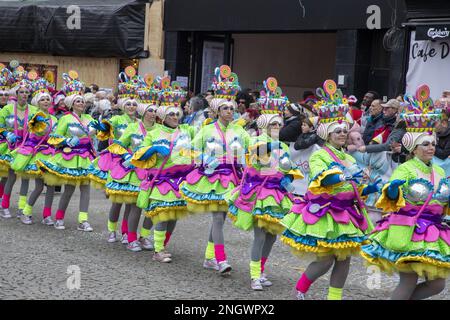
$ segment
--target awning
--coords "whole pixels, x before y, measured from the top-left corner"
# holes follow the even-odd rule
[[[407,11],[407,20],[415,19],[438,18],[446,18],[450,19],[450,1],[446,0],[434,0],[430,1],[418,0],[405,0],[405,3]]]
[[[165,10],[164,27],[166,31],[250,32],[308,31],[336,30],[345,29],[368,29],[367,23],[372,15],[374,6],[379,7],[381,28],[391,28],[393,12],[397,9],[397,24],[403,23],[406,12],[404,6],[404,0],[322,0],[237,0],[197,0],[193,1],[181,0],[165,0]]]
[[[35,1],[28,0],[24,1],[12,1],[0,2],[0,51],[13,52],[21,52],[44,53],[57,55],[104,57],[141,58],[149,56],[144,50],[145,16],[145,4],[152,1],[134,0],[61,0]]]

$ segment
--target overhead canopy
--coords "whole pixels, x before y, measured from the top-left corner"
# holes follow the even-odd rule
[[[136,58],[147,57],[148,53],[144,51],[145,15],[145,4],[153,0],[51,0],[36,1],[27,0],[23,1],[0,1],[0,51],[44,53],[55,55]],[[77,26],[77,6],[79,10],[79,30]]]
[[[431,1],[417,0],[405,0],[407,11],[407,19],[416,19],[439,18],[446,18],[450,20],[450,1],[446,0],[435,0]]]
[[[197,0],[193,1],[181,0],[165,0],[165,11],[164,25],[166,31],[186,31],[249,32],[300,31],[311,31],[353,29],[366,29],[371,10],[367,9],[374,4],[380,8],[381,28],[390,28],[392,24],[392,14],[395,9],[394,3],[397,3],[398,23],[406,14],[404,7],[404,1],[382,0],[284,0]]]

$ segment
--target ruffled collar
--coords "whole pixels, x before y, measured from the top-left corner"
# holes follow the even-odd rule
[[[137,123],[137,120],[139,119],[135,118],[134,117],[134,121],[128,114],[124,113],[123,116],[125,119],[127,123]]]
[[[178,127],[174,128],[171,128],[165,125],[163,125],[162,124],[161,129],[164,131],[168,133],[172,133],[175,132],[176,129],[178,129]]]
[[[342,150],[337,149],[330,144],[328,143],[324,144],[341,160],[345,160],[346,158],[346,153],[341,149]]]
[[[228,126],[226,126],[219,120],[217,120],[217,122],[221,130],[224,132],[230,127],[232,122],[229,123]]]
[[[432,166],[432,162],[428,165],[418,158],[416,157],[415,156],[412,160],[418,169],[422,171],[423,173],[430,174],[431,172]]]
[[[17,109],[18,110],[22,112],[25,111],[28,106],[28,104],[26,104],[22,106],[21,107],[18,103],[17,105],[16,103]]]

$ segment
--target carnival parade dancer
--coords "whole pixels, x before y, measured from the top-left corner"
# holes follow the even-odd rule
[[[10,93],[10,87],[14,80],[11,71],[2,64],[0,64],[0,110],[8,104]],[[0,200],[3,196],[4,190],[8,175],[9,165],[1,160],[2,156],[6,153],[7,147],[6,139],[0,134],[0,147],[1,145],[0,154],[0,178],[1,176],[0,185]]]
[[[245,162],[245,152],[249,144],[249,135],[240,125],[232,123],[234,112],[237,107],[235,97],[240,90],[237,74],[231,72],[230,66],[224,65],[215,69],[215,77],[212,87],[215,92],[215,96],[211,102],[211,108],[218,116],[218,120],[203,127],[196,135],[193,141],[193,151],[197,168],[188,174],[185,181],[180,189],[183,197],[187,202],[188,210],[195,213],[212,212],[212,223],[205,255],[204,268],[218,270],[220,274],[227,274],[232,270],[231,266],[227,261],[224,244],[223,227],[228,210],[228,206],[224,197],[225,193],[233,189],[239,184],[242,177],[242,166]]]
[[[317,95],[322,99],[313,106],[320,116],[320,123],[316,133],[327,142],[322,149],[314,152],[310,159],[310,170],[311,181],[304,199],[295,199],[291,212],[283,218],[282,223],[287,229],[281,238],[282,242],[290,246],[294,254],[302,255],[311,253],[316,260],[309,265],[297,283],[296,288],[296,295],[298,299],[303,299],[311,284],[333,267],[330,280],[328,299],[333,300],[341,300],[343,288],[349,271],[351,255],[358,253],[366,238],[366,233],[371,231],[372,225],[361,197],[378,191],[377,182],[368,186],[360,185],[358,179],[362,177],[362,171],[356,166],[354,158],[344,152],[343,147],[346,143],[349,126],[346,120],[346,115],[348,111],[348,103],[333,80],[326,80],[323,86],[325,90],[318,88]]]
[[[138,104],[137,100],[138,96],[137,91],[144,83],[141,77],[136,74],[136,70],[130,66],[124,69],[126,71],[119,73],[118,96],[118,103],[123,111],[124,115],[117,115],[108,120],[104,120],[100,123],[101,129],[113,134],[108,137],[111,142],[120,140],[129,125],[137,125],[139,121],[136,116],[136,111]],[[92,184],[99,189],[105,189],[107,181],[110,186],[114,185],[114,179],[110,176],[113,169],[116,174],[121,170],[119,168],[126,169],[119,166],[122,161],[121,156],[110,151],[110,149],[105,149],[94,161],[90,176]],[[115,232],[119,218],[122,204],[125,204],[124,214],[121,227],[122,235],[121,243],[128,244],[128,218],[133,201],[128,200],[124,202],[123,198],[120,194],[124,195],[125,190],[112,190],[110,189],[106,191],[112,203],[109,214],[108,227],[110,234],[109,242],[116,242]],[[119,175],[126,172],[121,171]],[[125,177],[121,176],[119,180]]]
[[[131,160],[132,164],[139,168],[151,169],[147,178],[140,186],[141,190],[137,202],[137,208],[132,209],[132,215],[140,214],[141,207],[145,211],[145,215],[151,218],[155,225],[154,232],[154,251],[153,260],[164,263],[171,262],[172,255],[167,252],[166,248],[175,227],[177,221],[188,214],[185,201],[179,192],[180,184],[186,179],[186,173],[193,169],[190,153],[191,143],[194,132],[193,126],[179,124],[182,115],[181,100],[187,95],[178,82],[173,82],[170,86],[170,77],[164,77],[161,81],[161,90],[159,94],[160,105],[157,111],[157,117],[162,120],[162,125],[158,125],[148,133],[143,143],[143,147],[136,151]],[[137,235],[129,233],[135,239]]]
[[[111,209],[108,225],[109,237],[107,242],[113,242],[117,241],[116,234],[117,221],[119,216],[121,203],[125,203],[130,209],[130,214],[127,218],[127,229],[125,234],[132,233],[132,241],[128,243],[127,248],[134,252],[141,251],[143,248],[147,250],[153,250],[153,245],[150,239],[150,231],[152,227],[152,222],[150,218],[145,218],[141,232],[141,240],[137,241],[133,239],[137,232],[141,210],[134,210],[139,192],[139,187],[143,180],[147,179],[147,170],[133,167],[129,162],[125,166],[125,161],[129,160],[134,152],[140,147],[149,130],[155,127],[158,92],[156,80],[153,84],[153,79],[150,75],[146,75],[145,79],[147,86],[136,88],[139,99],[138,114],[142,117],[142,121],[138,119],[134,122],[129,122],[126,131],[106,150],[111,153],[113,159],[121,159],[114,162],[114,166],[109,170],[108,179],[106,185],[106,192],[115,207],[118,205],[118,210],[114,211]],[[129,90],[135,90],[133,87],[128,90],[129,98],[126,98],[126,106],[130,103],[135,104],[134,96]],[[130,118],[136,117],[130,114]]]
[[[28,74],[21,65],[20,67],[17,61],[11,61],[10,66],[15,69],[12,73],[15,83],[11,86],[17,97],[17,102],[7,105],[0,110],[0,130],[2,138],[0,141],[0,149],[2,153],[0,156],[0,163],[5,168],[9,167],[13,159],[10,153],[23,143],[23,138],[28,134],[28,122],[38,110],[36,107],[29,104],[27,102],[31,89],[30,83],[27,78]],[[10,218],[12,217],[9,211],[11,193],[16,180],[16,175],[13,169],[9,168],[8,175],[8,179],[5,186],[1,204],[3,209],[2,218]],[[22,178],[19,196],[19,212],[17,217],[21,218],[23,210],[26,204],[26,199],[29,187],[29,178]]]
[[[61,196],[56,214],[54,228],[61,230],[65,229],[64,222],[65,213],[71,198],[77,186],[80,188],[80,198],[77,230],[89,232],[93,230],[88,221],[88,211],[90,199],[90,180],[89,176],[91,163],[96,156],[94,148],[90,137],[96,133],[94,122],[90,115],[84,114],[85,106],[85,102],[82,95],[85,87],[83,83],[78,80],[78,75],[76,71],[71,71],[67,74],[63,74],[64,85],[63,90],[66,94],[65,103],[70,110],[70,112],[59,119],[55,133],[50,136],[48,143],[54,145],[57,151],[54,157],[50,159],[37,160],[37,163],[43,173],[44,181],[47,185],[64,185],[64,191]],[[99,132],[99,138],[102,139],[103,132]]]
[[[433,108],[433,100],[429,97],[430,88],[426,85],[422,85],[417,89],[415,97],[405,95],[405,101],[408,105],[402,114],[407,126],[407,131],[402,140],[404,147],[413,155],[412,159],[407,161],[396,168],[387,184],[383,187],[382,195],[375,205],[387,213],[382,220],[378,221],[375,229],[369,237],[370,244],[363,246],[361,254],[370,264],[378,266],[385,273],[399,272],[400,280],[392,295],[392,299],[407,300],[425,299],[441,292],[445,287],[445,280],[450,274],[450,227],[443,223],[443,217],[447,214],[450,193],[449,182],[443,169],[431,162],[436,150],[436,137],[434,129],[441,116],[441,110]],[[426,279],[418,285],[418,277]]]
[[[292,202],[288,193],[293,187],[291,183],[294,178],[303,178],[302,174],[290,160],[289,147],[278,140],[280,129],[283,123],[282,117],[284,109],[289,103],[288,98],[282,94],[275,78],[271,77],[264,81],[265,91],[261,91],[261,95],[258,101],[261,109],[261,114],[257,119],[257,125],[261,132],[259,136],[250,138],[249,151],[249,156],[242,180],[240,185],[225,196],[229,206],[229,215],[236,227],[245,230],[254,229],[254,238],[251,252],[250,271],[252,290],[263,290],[263,287],[272,285],[264,272],[266,262],[278,234],[282,233],[284,229],[280,222],[292,206]]]
[[[30,195],[26,204],[23,210],[23,214],[21,218],[22,223],[29,225],[33,223],[32,216],[32,209],[36,201],[42,192],[44,187],[44,183],[41,172],[36,164],[37,160],[47,160],[52,158],[55,153],[55,148],[48,143],[49,136],[55,129],[57,123],[57,119],[49,114],[49,109],[51,106],[51,96],[49,90],[50,85],[45,78],[37,78],[37,73],[31,70],[28,75],[31,81],[32,91],[32,104],[40,109],[28,123],[28,131],[22,144],[15,149],[11,154],[13,158],[11,163],[11,167],[19,177],[30,179],[35,179],[35,189]],[[54,186],[48,186],[45,198],[42,223],[46,225],[53,225],[51,214],[54,192]]]

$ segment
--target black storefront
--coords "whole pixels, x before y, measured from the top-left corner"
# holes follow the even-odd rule
[[[407,38],[405,50],[407,70],[406,80],[406,86],[411,93],[418,84],[425,83],[429,85],[431,90],[431,97],[436,100],[440,98],[443,91],[450,91],[450,1],[444,0],[423,1],[417,0],[405,0],[407,12],[406,21],[403,25]]]
[[[286,38],[286,44],[292,45],[297,39],[320,39],[320,47],[331,49],[328,43],[332,43],[333,64],[322,72],[340,81],[343,92],[361,97],[368,89],[377,90],[383,95],[391,97],[404,90],[404,77],[406,64],[405,46],[407,42],[407,29],[401,27],[406,15],[404,1],[390,0],[379,1],[369,0],[344,0],[340,1],[294,0],[248,0],[244,1],[236,0],[198,0],[194,2],[181,0],[166,0],[164,10],[165,50],[166,68],[172,76],[188,76],[190,89],[195,92],[201,91],[204,72],[202,65],[205,60],[204,51],[205,43],[215,41],[223,48],[221,62],[236,66],[239,55],[245,56],[246,48],[239,50],[238,46],[243,40],[258,44],[254,39],[267,36],[268,40],[267,46],[271,45],[270,41],[283,44],[282,39]],[[320,65],[320,49],[315,53],[312,45],[310,55],[303,56],[313,67],[304,73],[301,68],[305,68],[305,64],[299,65],[296,71],[298,79],[310,77]],[[269,68],[268,62],[264,65],[255,65],[252,69],[267,69],[278,77],[276,68]],[[290,55],[288,60],[278,62],[275,54],[273,65],[289,64],[296,59]],[[320,85],[319,81],[315,81],[299,87],[314,87]],[[290,50],[290,48],[281,45],[279,50]],[[258,72],[246,69],[249,74]],[[278,82],[283,86],[283,77]],[[246,87],[254,84],[247,81]],[[282,55],[280,59],[285,59],[286,55]],[[248,63],[252,64],[252,59],[248,59]]]

